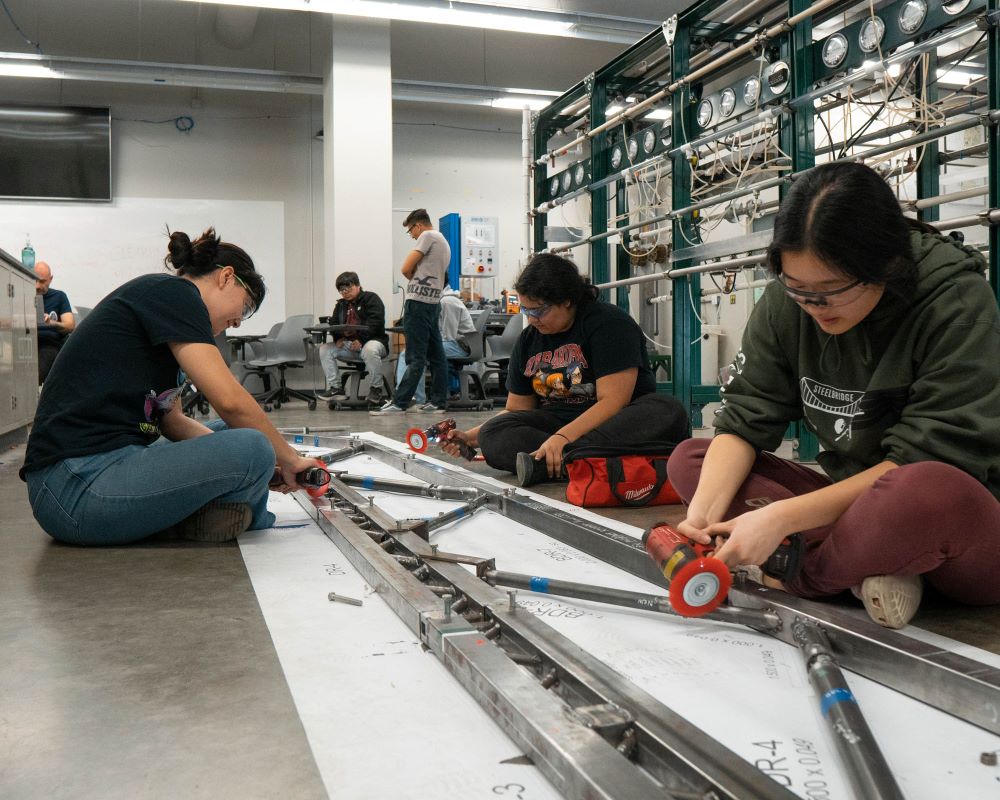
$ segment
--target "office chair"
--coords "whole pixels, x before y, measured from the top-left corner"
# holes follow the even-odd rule
[[[485,349],[485,329],[489,321],[489,311],[483,311],[474,320],[475,330],[465,334],[465,340],[470,352],[464,358],[448,358],[449,364],[459,369],[459,398],[448,403],[449,408],[486,410],[492,407],[492,402],[487,396],[481,375]],[[477,394],[478,398],[473,398],[473,393]]]
[[[269,368],[276,368],[279,373],[279,385],[275,388],[253,396],[268,412],[293,398],[301,399],[307,403],[310,410],[315,409],[317,401],[313,394],[289,388],[286,383],[286,370],[290,368],[302,368],[307,360],[306,343],[309,337],[305,333],[304,328],[313,324],[313,315],[297,315],[288,318],[273,339],[264,338],[258,343],[264,346],[264,356],[248,361],[247,366],[255,371],[263,372]]]

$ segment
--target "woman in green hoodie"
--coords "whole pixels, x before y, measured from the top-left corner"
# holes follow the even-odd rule
[[[859,164],[831,164],[815,168],[795,181],[777,216],[767,261],[776,276],[750,317],[715,419],[715,438],[684,441],[668,463],[671,481],[689,506],[680,530],[699,543],[725,539],[715,554],[729,565],[762,564],[788,534],[802,533],[805,546],[801,569],[780,587],[797,595],[816,599],[853,589],[875,621],[890,627],[904,626],[917,610],[924,580],[950,598],[972,604],[1000,603],[1000,380],[1000,314],[979,252],[904,216],[892,191],[872,169]],[[823,445],[818,460],[825,475],[772,455],[789,423],[801,419]]]

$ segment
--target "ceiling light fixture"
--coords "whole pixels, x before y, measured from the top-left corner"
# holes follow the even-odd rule
[[[577,36],[573,29],[590,16],[482,4],[465,0],[393,0],[389,2],[381,0],[212,0],[215,4],[286,10],[317,12],[337,15],[483,28],[522,33],[561,36]],[[634,41],[637,37],[632,33],[622,33],[616,37],[624,41]],[[640,23],[643,21],[622,19],[620,23]],[[187,2],[201,2],[201,0],[183,0]],[[609,21],[616,22],[612,16]]]

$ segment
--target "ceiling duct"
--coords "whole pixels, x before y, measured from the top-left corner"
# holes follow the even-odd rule
[[[235,6],[220,6],[217,10],[214,31],[216,39],[227,48],[234,50],[244,49],[252,42],[260,12],[260,8],[251,8]]]

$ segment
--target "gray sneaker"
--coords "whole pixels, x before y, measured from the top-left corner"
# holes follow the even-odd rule
[[[369,414],[373,416],[377,416],[401,414],[405,414],[405,409],[398,406],[390,400],[378,408],[370,410]]]
[[[446,407],[439,407],[428,401],[412,410],[422,413],[443,414],[447,412]]]
[[[242,533],[247,530],[252,520],[252,509],[247,503],[213,500],[159,535],[163,538],[215,543],[222,543],[234,540]]]

